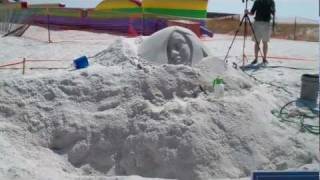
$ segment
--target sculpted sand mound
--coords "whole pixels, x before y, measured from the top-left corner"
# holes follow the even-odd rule
[[[29,145],[32,157],[10,154],[4,145],[0,145],[0,152],[7,152],[7,157],[0,155],[2,159],[10,159],[14,161],[27,161],[39,157],[37,167],[42,168],[52,166],[51,172],[70,178],[70,174],[99,175],[137,175],[149,177],[172,178],[187,180],[204,180],[215,177],[233,177],[248,176],[251,169],[282,169],[298,167],[316,160],[316,145],[306,148],[308,142],[316,139],[312,136],[290,137],[287,127],[278,128],[278,124],[271,122],[272,116],[270,112],[275,106],[273,96],[268,96],[243,74],[231,68],[224,69],[224,64],[219,59],[211,58],[205,60],[195,68],[182,65],[167,65],[155,66],[139,59],[129,45],[118,39],[111,47],[97,55],[88,69],[36,76],[2,78],[0,82],[0,121],[2,129],[11,129],[9,133],[5,132],[1,139],[19,135],[16,141],[2,140],[15,144],[10,145],[27,153]],[[209,81],[219,74],[224,77],[226,84],[226,94],[224,98],[215,98],[211,92]],[[21,169],[16,174],[27,174],[31,177],[39,177],[41,173],[16,163],[17,169]],[[0,165],[0,172],[6,176],[13,174],[9,163]],[[200,85],[206,90],[207,95],[201,90]],[[48,158],[49,162],[44,161],[40,158]]]

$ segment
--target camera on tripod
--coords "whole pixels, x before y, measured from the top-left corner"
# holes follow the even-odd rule
[[[228,57],[231,49],[235,41],[236,37],[240,31],[241,26],[244,24],[244,32],[243,37],[244,35],[243,42],[243,52],[242,57],[243,67],[245,64],[245,60],[246,56],[245,54],[246,38],[248,34],[247,26],[249,25],[250,28],[252,32],[253,36],[253,38],[257,44],[259,44],[258,43],[254,28],[253,29],[253,25],[248,15],[248,2],[249,0],[242,0],[243,3],[245,3],[245,13],[240,22],[238,29],[237,29],[230,46],[224,59],[225,62],[228,63]],[[260,47],[258,47],[261,57],[262,55],[262,53]],[[254,1],[255,0],[250,0],[252,1]]]

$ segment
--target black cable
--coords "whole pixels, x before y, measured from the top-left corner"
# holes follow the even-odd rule
[[[315,118],[318,116],[309,116],[304,114],[300,114],[300,120],[298,123],[300,124],[301,130],[302,131],[306,131],[312,134],[316,135],[320,135],[320,126],[316,126],[307,124],[304,123],[304,119],[307,118]],[[259,79],[243,70],[242,70],[244,73],[256,81],[262,84],[265,84],[281,89],[291,95],[294,94],[285,88],[281,86],[275,85],[271,83],[260,80]],[[278,117],[279,117],[281,122],[285,122],[296,123],[298,122],[288,119],[288,117],[285,118],[281,115],[287,114],[288,116],[288,113],[285,113],[283,112],[286,107],[295,102],[297,102],[297,100],[295,100],[289,102],[282,107],[281,108]],[[312,109],[310,108],[308,109],[314,113]]]
[[[286,66],[267,66],[263,68],[284,68],[296,70],[315,70],[313,69],[305,68],[301,68]]]
[[[244,73],[256,81],[262,84],[266,84],[277,88],[277,89],[281,89],[287,93],[291,95],[294,94],[285,88],[281,86],[276,85],[268,82],[265,82],[248,73],[245,71],[243,71]]]
[[[281,86],[276,85],[268,82],[263,81],[257,78],[253,75],[246,72],[244,67],[243,67],[241,68],[240,68],[244,73],[253,79],[257,82],[262,83],[260,84],[265,84],[269,85],[273,87],[276,87],[277,89],[281,89],[290,95],[294,94],[285,88]]]
[[[305,122],[305,118],[316,119],[317,119],[318,116],[317,115],[313,116],[310,116],[306,114],[300,113],[295,117],[297,117],[301,120],[298,121],[290,120],[289,114],[284,112],[285,109],[291,104],[295,102],[298,102],[298,100],[294,100],[287,103],[283,106],[281,108],[279,113],[277,117],[279,117],[281,122],[286,122],[298,124],[300,127],[300,131],[304,132],[308,132],[315,135],[320,135],[320,126],[313,125],[307,124]],[[312,113],[315,114],[311,108],[307,106]],[[275,114],[274,110],[272,113]],[[286,115],[286,117],[283,116]]]
[[[295,101],[291,101],[284,105],[280,110],[280,117],[282,114],[284,109],[289,105],[295,102],[297,102],[297,100],[293,100]]]

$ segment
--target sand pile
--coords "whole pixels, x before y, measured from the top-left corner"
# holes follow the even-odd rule
[[[318,162],[316,137],[308,134],[297,134],[295,127],[280,126],[270,112],[276,106],[276,99],[271,95],[267,95],[264,90],[239,71],[226,67],[221,60],[209,57],[194,68],[182,65],[164,65],[156,66],[138,58],[132,46],[120,38],[107,49],[96,55],[88,69],[69,72],[51,73],[35,76],[13,77],[0,78],[0,142],[0,161],[5,162],[0,164],[0,177],[27,177],[42,179],[49,175],[42,172],[51,172],[50,176],[60,179],[70,179],[81,176],[91,177],[105,175],[138,175],[146,177],[173,178],[188,180],[203,180],[220,177],[242,177],[249,176],[252,169],[274,169],[281,170]],[[221,98],[214,97],[209,81],[219,75],[224,78],[226,85],[225,97]]]

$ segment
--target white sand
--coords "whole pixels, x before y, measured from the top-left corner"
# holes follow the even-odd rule
[[[60,70],[50,71],[28,70],[26,75],[21,75],[21,71],[12,70],[0,71],[0,179],[111,179],[135,180],[151,177],[190,180],[200,180],[224,178],[241,178],[248,177],[252,170],[270,169],[275,170],[300,169],[319,170],[319,137],[311,134],[299,132],[298,126],[281,123],[270,112],[299,97],[301,75],[305,73],[318,73],[318,43],[288,41],[284,40],[272,40],[270,47],[270,55],[310,59],[312,61],[282,60],[270,59],[270,66],[287,66],[275,68],[265,68],[249,71],[263,81],[286,87],[292,94],[268,85],[262,85],[254,81],[242,72],[229,66],[225,71],[222,61],[217,58],[207,59],[194,68],[171,65],[155,66],[139,59],[136,55],[139,38],[119,38],[112,35],[73,31],[52,32],[52,39],[58,43],[49,44],[35,39],[43,40],[46,33],[45,29],[32,27],[23,38],[9,37],[0,39],[0,61],[3,62],[25,57],[29,59],[73,59],[84,55],[91,56],[98,54],[95,59],[90,59],[91,67],[76,71]],[[204,41],[215,56],[223,58],[231,41],[232,36],[216,35],[213,41]],[[226,84],[225,98],[215,98],[209,83],[218,75],[223,76]],[[238,40],[232,49],[230,61],[239,61],[233,56],[241,56],[242,48],[242,40]],[[285,67],[307,68],[312,70],[293,70]],[[200,91],[199,84],[207,90],[208,96]],[[248,54],[252,54],[252,48],[247,48]],[[66,66],[68,62],[55,64]],[[253,42],[248,41],[251,47]]]

